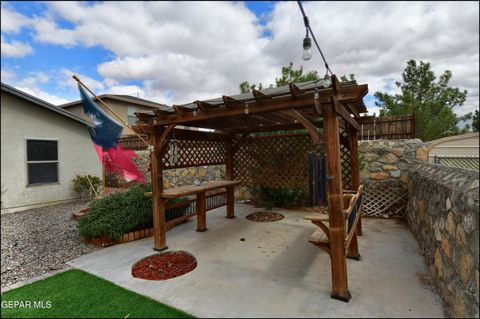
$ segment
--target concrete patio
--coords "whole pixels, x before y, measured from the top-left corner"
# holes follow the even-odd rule
[[[423,258],[418,251],[418,244],[406,225],[395,220],[373,219],[363,218],[364,235],[359,238],[360,261],[347,260],[349,289],[353,297],[348,304],[330,298],[331,281],[330,262],[328,255],[306,241],[316,226],[301,218],[310,212],[279,209],[272,210],[284,214],[286,219],[269,223],[255,223],[244,218],[251,212],[263,210],[249,205],[235,204],[236,219],[225,219],[225,208],[220,208],[207,213],[207,232],[195,232],[196,224],[195,218],[167,232],[167,243],[170,250],[183,250],[195,255],[198,264],[195,270],[185,275],[165,281],[149,281],[133,278],[131,274],[131,266],[141,258],[154,254],[152,237],[107,248],[71,261],[70,265],[106,279],[126,288],[200,317],[444,317],[441,300],[432,289]]]

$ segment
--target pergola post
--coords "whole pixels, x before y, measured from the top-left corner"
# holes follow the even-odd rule
[[[162,158],[157,155],[161,153],[160,146],[161,148],[161,142],[159,138],[155,133],[149,136],[151,143],[154,147],[151,153],[151,174],[152,196],[153,223],[154,235],[154,250],[159,251],[167,249],[166,241],[165,208],[165,200],[161,199],[161,194],[163,191],[163,169]]]
[[[162,159],[168,148],[168,143],[173,132],[175,125],[174,123],[163,128],[162,134],[156,133],[150,135],[150,141],[153,146],[153,150],[151,154],[151,172],[152,194],[153,225],[154,233],[154,250],[161,251],[167,249],[166,240],[166,230],[165,213],[166,199],[162,198],[163,188],[163,166]]]
[[[331,259],[332,287],[332,298],[348,302],[351,297],[348,287],[347,271],[346,267],[345,236],[345,217],[343,211],[342,176],[341,172],[340,145],[338,119],[335,111],[337,102],[336,98],[332,96],[329,104],[322,104],[322,109],[326,142],[327,166],[328,209],[330,229],[330,245],[331,251],[330,255]]]

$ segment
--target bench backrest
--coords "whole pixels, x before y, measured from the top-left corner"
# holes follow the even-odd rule
[[[349,202],[349,206],[347,211],[348,221],[347,234],[349,234],[357,216],[357,214],[360,214],[361,212],[363,196],[363,185],[360,185],[355,196],[352,197]]]

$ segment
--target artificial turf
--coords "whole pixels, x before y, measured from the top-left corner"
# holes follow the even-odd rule
[[[100,278],[79,270],[73,269],[33,283],[11,290],[1,294],[1,318],[8,318],[18,317],[23,318],[118,318],[155,318],[192,317],[191,315],[160,303],[152,299],[135,293]]]

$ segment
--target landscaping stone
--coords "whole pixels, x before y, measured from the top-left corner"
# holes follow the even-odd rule
[[[399,170],[393,170],[389,171],[390,176],[396,178],[400,177],[401,173],[401,171]]]
[[[78,230],[77,221],[72,218],[72,214],[88,206],[88,202],[82,201],[77,201],[69,203],[33,209],[25,211],[5,214],[1,215],[1,286],[5,287],[56,270],[67,268],[66,262],[99,249],[93,245],[85,243],[81,240]]]
[[[369,175],[369,178],[376,180],[381,180],[388,179],[390,176],[391,175],[381,172],[377,173],[373,173]]]
[[[387,163],[389,164],[398,162],[398,156],[397,158],[394,154],[388,153],[381,157],[378,161],[382,163]]]
[[[383,170],[389,171],[394,170],[398,170],[398,167],[393,165],[384,165],[382,166]]]
[[[427,161],[428,159],[428,149],[425,147],[421,147],[416,150],[416,159],[423,161]]]

